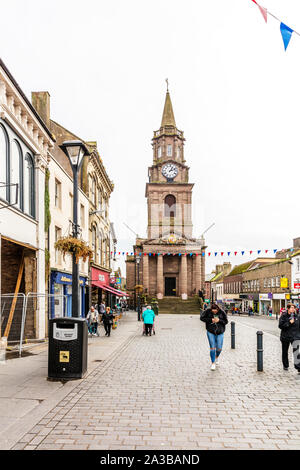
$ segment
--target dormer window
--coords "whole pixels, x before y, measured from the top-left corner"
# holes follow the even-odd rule
[[[172,145],[168,145],[167,148],[167,156],[170,157],[172,156]]]

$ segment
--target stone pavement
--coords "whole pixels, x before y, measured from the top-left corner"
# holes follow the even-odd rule
[[[48,361],[48,346],[44,344],[33,348],[31,356],[7,360],[5,364],[0,363],[0,449],[10,449],[26,432],[30,430],[51,410],[85,379],[65,383],[49,381],[47,379]],[[137,316],[136,312],[127,312],[121,321],[117,329],[113,330],[110,339],[104,336],[105,332],[102,325],[100,329],[100,337],[89,337],[88,362],[88,373],[92,371],[99,365],[99,361],[105,361],[121,347],[129,341],[140,327],[136,320]]]
[[[161,315],[156,320],[156,336],[144,337],[139,333],[131,336],[115,353],[92,370],[86,378],[78,383],[29,430],[19,438],[13,449],[106,449],[139,449],[143,450],[160,449],[180,450],[199,449],[300,449],[300,380],[292,366],[287,373],[282,370],[280,355],[280,342],[276,336],[266,333],[264,337],[264,372],[256,372],[256,328],[243,324],[236,317],[236,350],[230,350],[230,327],[227,328],[220,367],[215,371],[210,370],[209,350],[204,324],[199,321],[199,316]]]

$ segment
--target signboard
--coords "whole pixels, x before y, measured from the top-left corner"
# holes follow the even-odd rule
[[[294,289],[300,289],[300,282],[294,282]]]
[[[280,279],[280,287],[283,288],[288,288],[288,278],[284,278],[284,277]]]
[[[116,278],[116,282],[117,284],[121,284],[122,281],[121,278]]]
[[[117,283],[116,282],[116,278],[115,277],[111,277],[110,279],[110,283],[113,284]]]

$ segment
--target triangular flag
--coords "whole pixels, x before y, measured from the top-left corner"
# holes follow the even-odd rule
[[[217,252],[215,252],[215,256],[217,256]]]
[[[264,18],[266,23],[267,23],[267,9],[259,5],[256,1],[257,0],[252,0],[258,7],[260,10]]]
[[[250,251],[250,255],[251,255],[253,251]]]
[[[245,251],[240,252],[242,253],[243,256],[245,252]]]
[[[265,253],[268,253],[268,250],[265,250]]]
[[[228,256],[230,256],[230,253],[232,252],[228,252]]]
[[[209,256],[212,254],[209,252],[208,255]]]
[[[258,250],[257,253],[260,254],[261,252],[261,250]]]
[[[292,34],[294,31],[286,25],[285,24],[281,22],[280,26],[280,30],[282,35],[283,40],[285,49],[286,50],[288,46],[291,39]]]
[[[221,252],[221,256],[223,256],[224,252]]]
[[[277,251],[277,249],[272,250],[274,251],[274,255]]]
[[[237,255],[237,252],[234,252],[235,256]]]

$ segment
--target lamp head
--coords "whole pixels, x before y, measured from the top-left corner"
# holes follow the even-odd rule
[[[62,150],[68,157],[73,168],[79,169],[82,163],[84,155],[90,154],[86,146],[82,141],[74,140],[72,141],[66,141],[61,144],[60,147]]]

